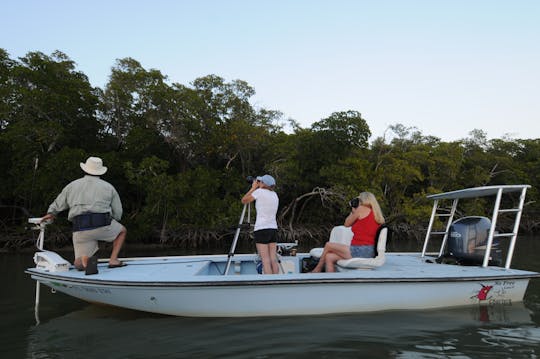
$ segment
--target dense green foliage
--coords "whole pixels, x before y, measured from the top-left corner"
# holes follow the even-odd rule
[[[32,52],[16,60],[0,48],[0,165],[2,169],[0,202],[2,238],[12,238],[22,231],[25,217],[43,215],[49,204],[66,183],[83,175],[78,165],[91,155],[102,157],[109,170],[104,178],[117,188],[122,198],[125,212],[123,222],[128,226],[130,242],[160,243],[193,246],[229,239],[241,211],[240,198],[247,189],[246,176],[270,173],[277,179],[280,202],[279,220],[284,240],[304,236],[325,237],[330,227],[342,222],[348,211],[347,200],[364,190],[372,191],[379,198],[386,217],[395,230],[415,235],[426,227],[432,203],[425,199],[426,194],[468,187],[495,184],[531,184],[522,230],[531,232],[539,228],[536,219],[540,169],[540,140],[498,139],[488,141],[481,130],[472,130],[470,138],[449,143],[398,124],[389,127],[386,135],[369,142],[371,134],[368,124],[357,111],[336,112],[306,128],[284,120],[279,112],[253,106],[249,101],[256,91],[241,79],[229,82],[215,75],[198,78],[188,85],[170,83],[160,71],[144,69],[136,60],[129,58],[118,60],[104,89],[92,87],[87,78],[65,54],[57,51],[49,56],[39,52]],[[58,240],[70,240],[66,221],[59,220],[52,235]]]

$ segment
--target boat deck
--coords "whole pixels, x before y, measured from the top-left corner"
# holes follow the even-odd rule
[[[303,253],[296,256],[281,257],[283,273],[274,275],[261,275],[256,272],[256,256],[252,254],[243,254],[235,255],[228,275],[223,275],[227,259],[225,255],[191,256],[156,258],[125,259],[127,266],[110,270],[105,262],[98,265],[99,274],[86,276],[84,272],[71,269],[69,271],[49,273],[41,269],[31,268],[26,271],[30,274],[51,279],[61,279],[68,282],[109,283],[132,285],[168,286],[181,283],[186,284],[205,283],[209,285],[234,282],[265,283],[287,282],[354,281],[376,282],[441,281],[458,281],[477,280],[481,278],[492,279],[507,279],[527,277],[531,278],[540,276],[538,273],[500,267],[465,266],[436,263],[434,257],[421,257],[419,253],[387,253],[386,262],[383,266],[373,269],[359,269],[333,273],[301,273],[301,263],[303,258],[308,258],[309,254]]]

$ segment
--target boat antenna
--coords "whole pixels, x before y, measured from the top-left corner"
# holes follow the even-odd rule
[[[30,195],[28,207],[31,211],[32,210],[32,206],[33,190],[35,182],[36,173],[38,168],[39,160],[39,158],[37,154],[34,159],[34,168],[32,178],[31,186],[30,191]]]

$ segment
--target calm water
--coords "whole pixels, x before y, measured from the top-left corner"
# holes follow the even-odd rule
[[[217,357],[224,358],[275,358],[279,357],[310,358],[331,358],[335,357],[358,358],[540,358],[540,279],[532,280],[523,303],[502,307],[473,307],[454,309],[373,313],[369,314],[271,318],[222,319],[169,317],[89,304],[59,293],[53,294],[43,286],[39,316],[40,324],[36,325],[34,314],[34,282],[24,273],[24,269],[33,265],[32,254],[0,254],[0,274],[2,278],[0,334],[0,358],[197,358]],[[516,249],[513,267],[540,271],[540,238],[521,238]],[[409,247],[416,244],[403,244]]]

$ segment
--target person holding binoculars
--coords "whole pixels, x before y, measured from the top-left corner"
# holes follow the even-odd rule
[[[256,219],[254,229],[254,240],[256,244],[257,251],[262,261],[263,274],[275,274],[279,273],[279,266],[276,252],[277,246],[277,222],[276,218],[279,202],[279,198],[274,190],[276,183],[275,179],[270,175],[266,174],[255,178],[249,177],[252,181],[252,185],[249,191],[245,194],[241,200],[244,205],[255,201]]]
[[[350,245],[330,242],[326,242],[323,252],[317,265],[312,271],[312,273],[319,273],[324,267],[326,272],[335,272],[335,264],[338,260],[356,257],[369,258],[374,257],[374,253],[375,239],[378,229],[385,221],[382,211],[378,202],[373,194],[369,192],[363,192],[356,198],[352,199],[349,203],[351,210],[344,223],[344,227],[350,227],[354,235]]]

